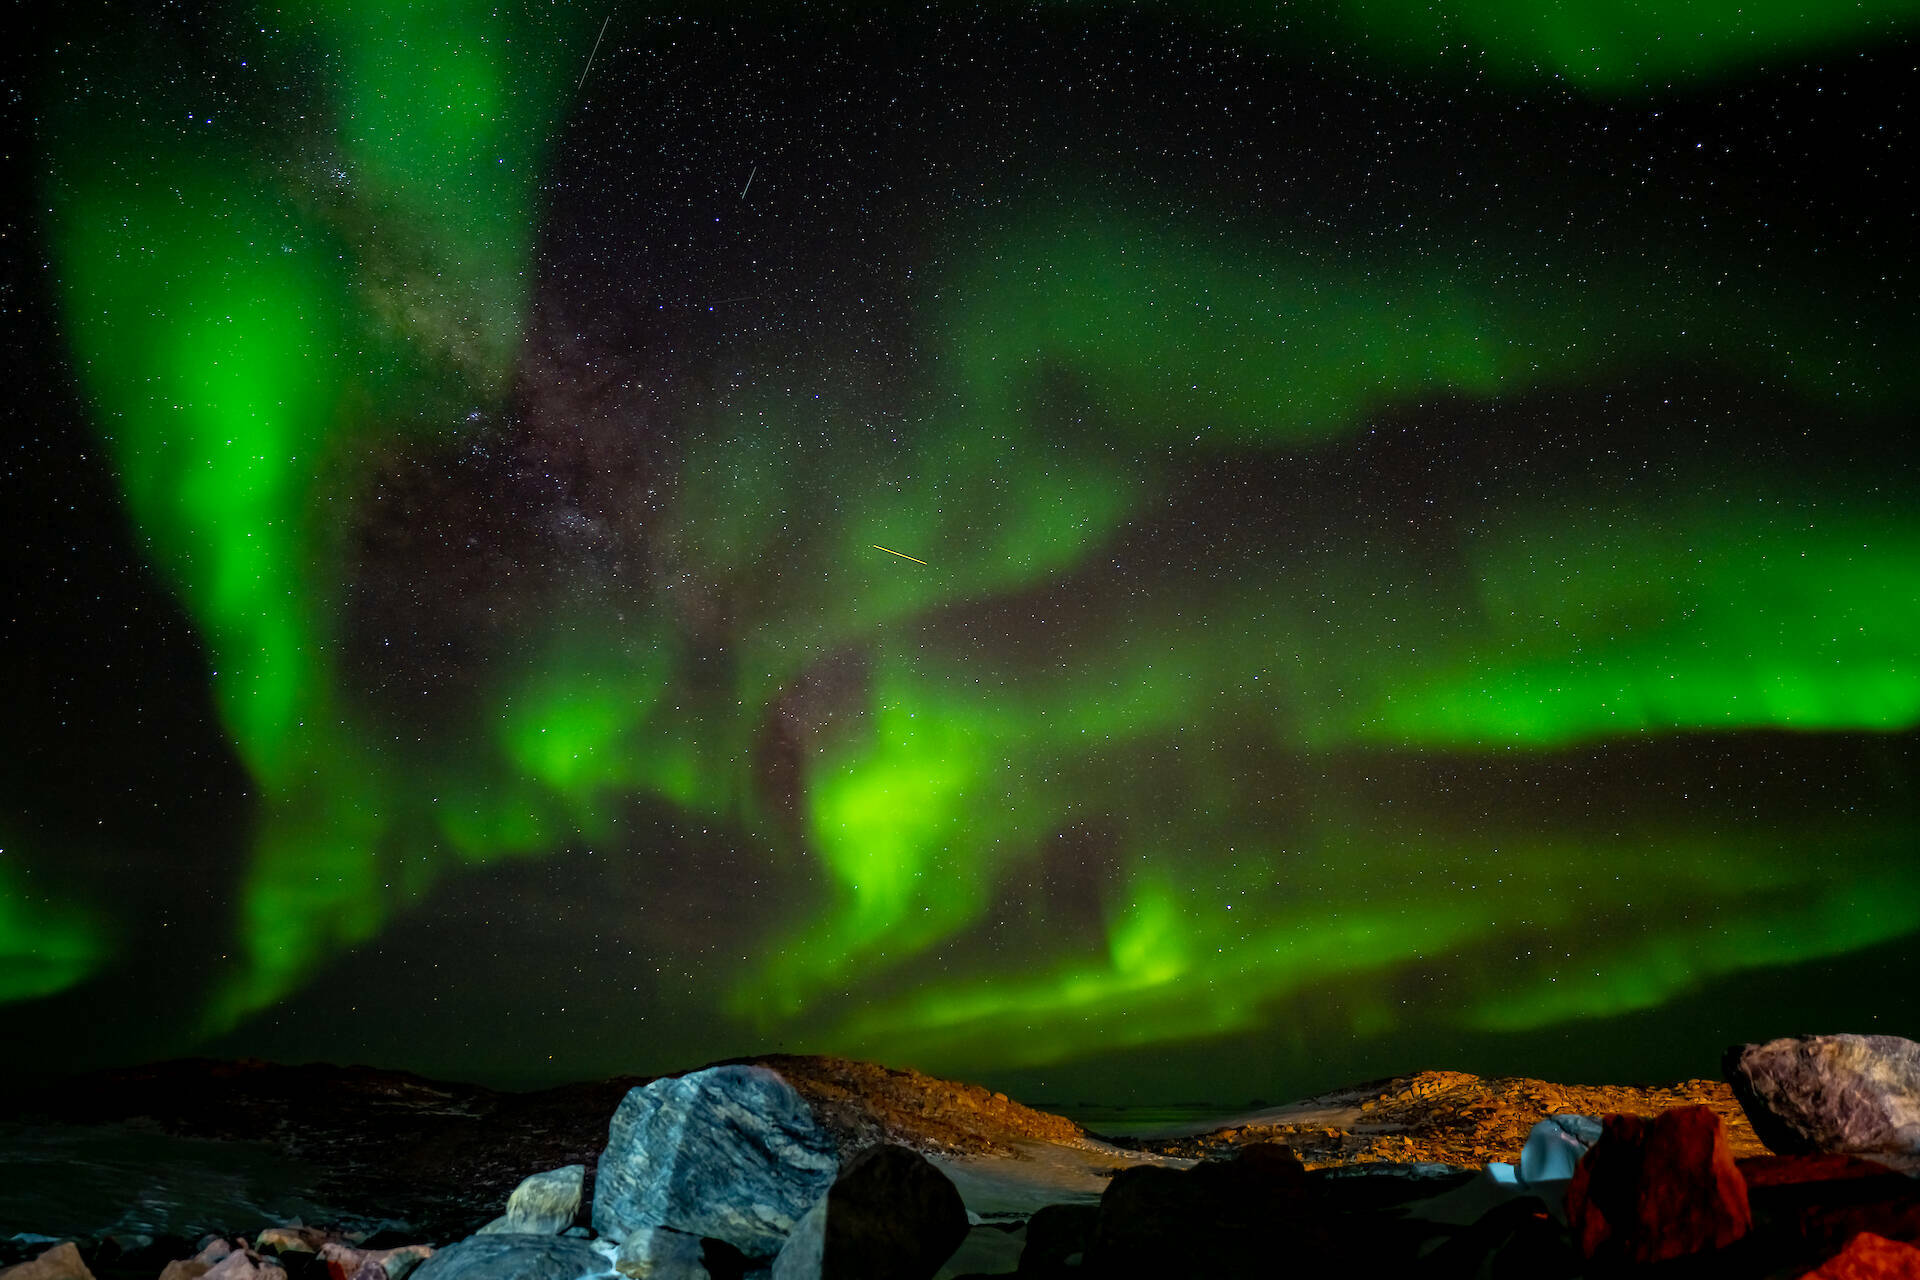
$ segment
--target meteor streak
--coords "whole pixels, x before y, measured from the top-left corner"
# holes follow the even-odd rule
[[[870,544],[875,548],[914,562],[927,566],[928,562],[916,558],[880,545],[881,544]]]

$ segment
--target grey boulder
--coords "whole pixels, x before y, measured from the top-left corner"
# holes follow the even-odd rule
[[[773,1280],[930,1280],[966,1238],[969,1228],[967,1212],[954,1183],[916,1151],[885,1143],[860,1153],[796,1226],[773,1263]]]
[[[1599,1118],[1572,1114],[1556,1114],[1536,1123],[1531,1130],[1522,1151],[1518,1166],[1518,1178],[1521,1183],[1531,1184],[1571,1179],[1582,1157],[1602,1136],[1603,1127]]]
[[[798,1219],[832,1186],[839,1164],[831,1138],[816,1122],[806,1101],[775,1072],[753,1066],[722,1066],[632,1089],[615,1112],[597,1170],[591,1222],[601,1236],[623,1241],[639,1228],[662,1226],[723,1241],[754,1257],[775,1255]]]
[[[474,1236],[436,1251],[415,1269],[410,1280],[576,1280],[610,1271],[608,1252],[587,1242],[546,1235],[491,1234]]]
[[[1920,1157],[1920,1044],[1898,1037],[1882,1035],[1829,1035],[1779,1039],[1729,1048],[1724,1061],[1725,1074],[1760,1140],[1780,1154],[1837,1153]]]
[[[571,1226],[580,1206],[584,1185],[585,1165],[575,1164],[531,1176],[522,1181],[510,1195],[505,1214],[479,1229],[479,1234],[557,1235]]]

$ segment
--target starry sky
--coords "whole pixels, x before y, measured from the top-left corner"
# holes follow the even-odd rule
[[[1420,1066],[1625,1082],[1712,1074],[1727,1042],[1807,1031],[1919,1032],[1920,491],[1912,119],[1920,4],[1590,4],[1545,20],[1524,4],[567,5],[307,2],[68,6],[38,18],[8,101],[5,313],[17,352],[0,484],[0,713],[0,999],[56,1071],[186,1052],[366,1062],[519,1085],[780,1050],[846,1053],[990,1082],[1037,1099],[1273,1099]]]

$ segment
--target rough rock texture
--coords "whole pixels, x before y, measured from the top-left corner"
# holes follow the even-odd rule
[[[1303,1167],[1290,1150],[1271,1143],[1242,1149],[1232,1160],[1207,1162],[1185,1171],[1143,1164],[1120,1171],[1102,1196],[1093,1233],[1084,1254],[1083,1275],[1153,1275],[1253,1276],[1270,1273],[1276,1240],[1285,1240],[1289,1263],[1302,1267],[1330,1255],[1331,1242],[1313,1215],[1314,1200]]]
[[[1920,1160],[1920,1044],[1895,1036],[1830,1035],[1779,1039],[1764,1043],[1735,1046],[1726,1053],[1723,1070],[1760,1138],[1772,1149],[1783,1154],[1822,1152],[1902,1155]]]
[[[1869,1233],[1861,1233],[1853,1238],[1841,1252],[1805,1276],[1802,1280],[1920,1280],[1920,1249]]]
[[[631,1232],[622,1243],[614,1262],[614,1269],[633,1280],[709,1280],[710,1274],[704,1260],[703,1240],[698,1236],[664,1227],[642,1227]]]
[[[1518,1162],[1518,1177],[1522,1182],[1533,1183],[1571,1179],[1581,1158],[1601,1136],[1603,1127],[1599,1118],[1579,1115],[1555,1115],[1536,1124],[1527,1139]]]
[[[593,1227],[601,1234],[620,1241],[640,1226],[666,1226],[725,1241],[753,1257],[775,1255],[798,1219],[832,1186],[839,1164],[833,1141],[816,1123],[807,1102],[777,1074],[760,1067],[726,1065],[632,1090],[615,1111],[599,1166],[593,1202]]]
[[[414,1271],[412,1280],[577,1280],[584,1276],[604,1273],[610,1268],[606,1253],[585,1242],[550,1236],[488,1235],[472,1237],[437,1251]]]
[[[361,1250],[339,1242],[328,1242],[321,1247],[318,1256],[327,1271],[327,1280],[351,1280],[366,1263],[378,1263],[390,1280],[402,1280],[435,1252],[427,1245],[410,1245],[381,1250]]]
[[[31,1260],[0,1271],[0,1280],[93,1280],[92,1274],[86,1266],[76,1245],[71,1242],[64,1242],[47,1250]]]
[[[966,1208],[952,1182],[920,1154],[898,1145],[882,1144],[855,1156],[826,1193],[796,1225],[773,1264],[773,1280],[930,1280],[966,1237],[969,1227]]]
[[[1257,1142],[1280,1142],[1294,1149],[1308,1169],[1379,1163],[1433,1163],[1472,1168],[1494,1161],[1517,1163],[1536,1122],[1557,1114],[1589,1115],[1626,1114],[1650,1117],[1682,1105],[1707,1104],[1725,1122],[1734,1156],[1765,1154],[1731,1088],[1722,1081],[1694,1080],[1658,1087],[1564,1086],[1519,1076],[1487,1079],[1461,1072],[1431,1071],[1356,1086],[1284,1109],[1307,1114],[1305,1119],[1274,1118],[1226,1127],[1195,1138],[1109,1140],[1159,1154],[1205,1159]]]
[[[1679,1107],[1649,1121],[1629,1115],[1607,1115],[1602,1136],[1581,1162],[1567,1191],[1566,1210],[1575,1241],[1585,1256],[1610,1262],[1650,1263],[1729,1245],[1747,1234],[1753,1225],[1746,1185],[1734,1161],[1721,1120],[1707,1106]]]
[[[509,1197],[505,1215],[480,1228],[480,1234],[502,1234],[557,1235],[571,1225],[580,1208],[586,1169],[584,1164],[575,1164],[530,1176],[522,1181]]]

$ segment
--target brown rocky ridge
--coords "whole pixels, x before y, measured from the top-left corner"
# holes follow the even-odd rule
[[[1656,1116],[1677,1106],[1706,1105],[1724,1122],[1735,1158],[1767,1154],[1728,1083],[1698,1079],[1658,1087],[1561,1085],[1524,1077],[1485,1078],[1454,1071],[1423,1071],[1346,1089],[1249,1117],[1199,1135],[1112,1139],[1119,1144],[1158,1154],[1199,1159],[1229,1155],[1236,1148],[1267,1141],[1290,1146],[1310,1169],[1370,1164],[1434,1163],[1473,1168],[1492,1162],[1516,1162],[1534,1123],[1554,1114]]]

